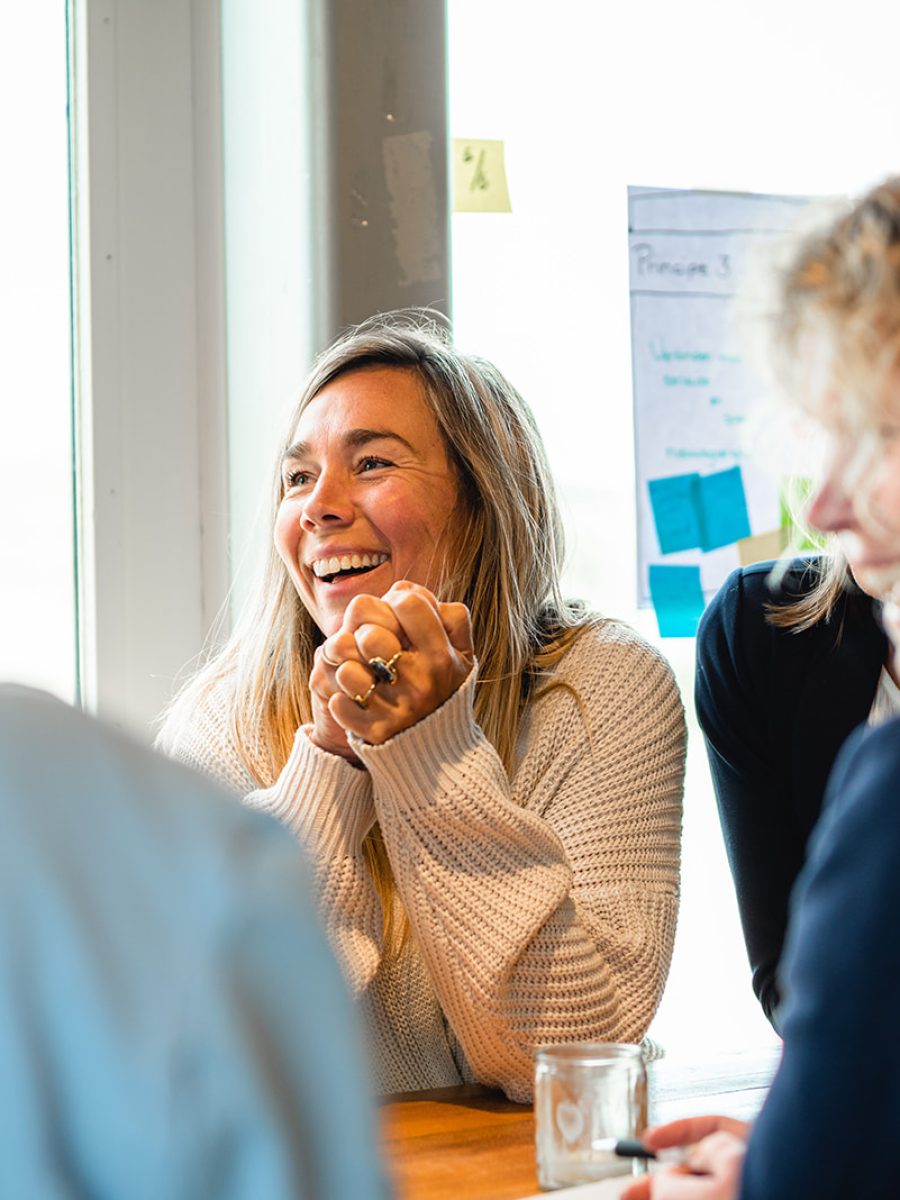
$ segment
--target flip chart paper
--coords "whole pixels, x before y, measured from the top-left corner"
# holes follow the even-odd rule
[[[688,637],[694,635],[705,605],[705,599],[701,583],[699,566],[678,566],[652,563],[649,568],[649,587],[661,637]]]
[[[660,551],[664,555],[681,550],[697,548],[701,543],[702,534],[695,494],[695,489],[701,478],[696,472],[647,481]]]
[[[499,140],[453,139],[453,207],[455,212],[508,213],[512,211],[505,171],[504,142]]]
[[[724,471],[698,477],[695,488],[701,537],[700,546],[703,551],[708,551],[732,544],[743,538],[750,536],[751,532],[741,470],[738,465]]]
[[[800,197],[628,188],[630,293],[637,497],[639,603],[650,605],[649,567],[663,556],[649,482],[694,473],[704,478],[740,466],[749,527],[742,525],[736,503],[727,508],[728,520],[719,523],[716,512],[705,506],[707,525],[695,547],[671,552],[673,565],[693,565],[699,569],[703,591],[709,597],[738,563],[737,539],[758,530],[772,530],[780,525],[779,487],[768,460],[772,440],[757,432],[766,397],[761,382],[745,358],[735,316],[735,298],[751,304],[756,293],[751,281],[764,271],[764,258],[794,227],[808,200]],[[704,484],[699,503],[709,492]]]

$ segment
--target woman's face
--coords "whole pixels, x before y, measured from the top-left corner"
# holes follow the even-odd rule
[[[900,596],[900,389],[898,385],[896,395],[886,410],[890,416],[880,426],[862,433],[853,431],[837,418],[829,422],[829,466],[808,510],[809,521],[821,530],[837,534],[853,575],[860,587],[875,598],[886,599],[895,587]]]
[[[367,367],[344,374],[325,386],[302,412],[282,468],[283,494],[274,529],[275,545],[307,610],[324,635],[329,636],[340,628],[346,606],[354,596],[365,593],[381,597],[397,580],[408,580],[436,590],[451,554],[460,490],[439,429],[424,396],[420,380],[413,371],[390,367]]]

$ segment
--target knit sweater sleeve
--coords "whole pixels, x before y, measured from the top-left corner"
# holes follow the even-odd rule
[[[548,690],[532,702],[519,763],[512,782],[473,717],[474,673],[437,712],[379,747],[353,741],[372,778],[377,812],[403,903],[443,1008],[477,1078],[523,1101],[531,1096],[534,1047],[556,1041],[592,1040],[639,1041],[660,1000],[671,956],[676,920],[685,732],[681,702],[667,663],[634,633],[610,622],[585,632],[562,660]]]
[[[361,994],[375,977],[382,955],[382,911],[361,846],[375,819],[371,782],[367,772],[313,746],[305,726],[298,730],[289,759],[271,786],[262,789],[238,753],[227,727],[225,700],[221,693],[213,693],[198,708],[190,727],[172,748],[172,756],[214,777],[244,798],[246,804],[276,817],[294,833],[311,859],[322,921],[352,993]],[[256,775],[266,777],[261,763]]]

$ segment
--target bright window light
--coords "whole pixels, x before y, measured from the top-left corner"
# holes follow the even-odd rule
[[[4,112],[3,186],[0,190],[0,313],[3,352],[0,356],[0,534],[0,679],[29,683],[73,701],[77,691],[71,379],[66,10],[62,4],[37,3],[8,6],[4,13],[0,55],[0,111]]]

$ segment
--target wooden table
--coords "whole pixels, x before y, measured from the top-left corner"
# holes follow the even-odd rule
[[[456,1087],[396,1095],[386,1098],[381,1107],[385,1154],[400,1200],[519,1200],[538,1191],[534,1160],[534,1127],[531,1107],[514,1104],[498,1093],[472,1084]],[[686,1115],[715,1112],[750,1120],[758,1112],[777,1064],[777,1051],[768,1050],[722,1054],[702,1062],[657,1062],[650,1068],[650,1114],[653,1124]]]
[[[532,1107],[514,1104],[500,1094],[472,1084],[455,1087],[408,1093],[387,1098],[382,1107],[384,1145],[389,1169],[400,1200],[513,1200],[538,1191],[534,1161]]]

